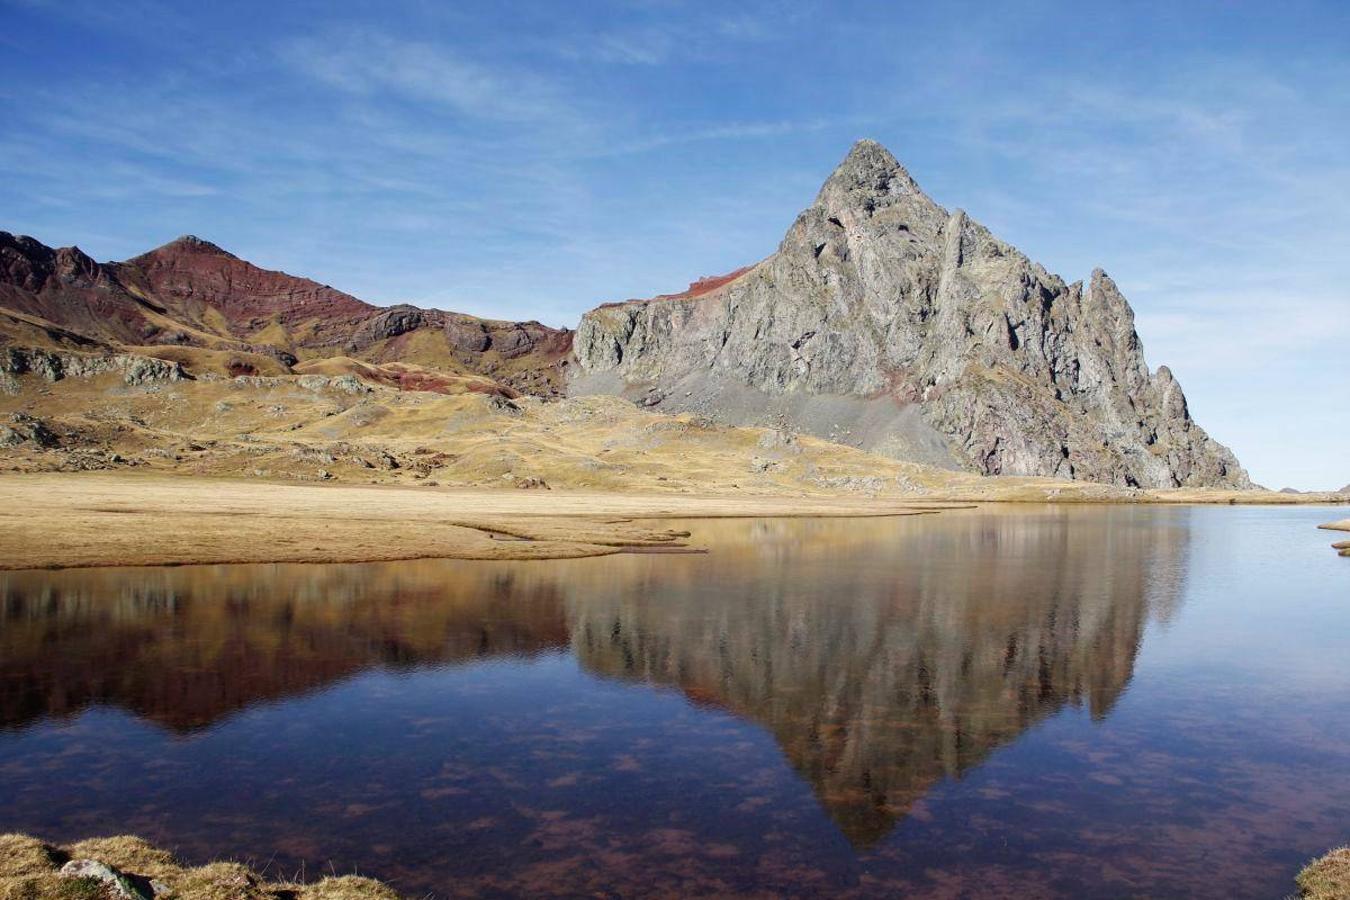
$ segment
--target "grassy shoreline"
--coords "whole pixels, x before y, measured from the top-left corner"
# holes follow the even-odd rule
[[[399,900],[400,895],[390,887],[375,880],[354,875],[330,876],[308,883],[285,880],[270,880],[254,869],[239,862],[219,861],[196,867],[183,866],[172,854],[138,837],[128,835],[89,839],[62,846],[51,845],[27,834],[0,834],[0,900],[102,900],[109,897],[141,895],[166,900]],[[1345,900],[1350,897],[1350,846],[1334,849],[1305,866],[1295,877],[1299,898],[1306,900]],[[77,875],[65,866],[88,859],[103,865],[103,879]]]
[[[1299,888],[1299,897],[1308,900],[1347,900],[1350,896],[1350,846],[1334,849],[1305,866],[1296,877],[1296,882]]]
[[[98,473],[0,473],[0,570],[77,567],[288,562],[361,562],[429,558],[516,560],[575,558],[625,552],[694,552],[705,549],[687,543],[688,532],[657,526],[652,520],[733,517],[860,517],[930,515],[970,503],[1048,502],[1042,489],[1029,494],[1023,484],[991,485],[988,492],[938,492],[906,498],[839,495],[656,494],[615,491],[532,491],[390,485],[314,484],[156,474]],[[1146,495],[1148,503],[1236,503],[1234,497],[1187,491]],[[1102,496],[1100,485],[1084,485],[1081,491],[1058,490],[1050,502],[1142,502]]]

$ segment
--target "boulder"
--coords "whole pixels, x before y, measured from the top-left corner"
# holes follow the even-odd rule
[[[153,892],[141,890],[132,880],[111,866],[93,859],[78,859],[67,862],[60,870],[60,876],[64,879],[81,879],[99,882],[106,896],[120,900],[153,900]]]

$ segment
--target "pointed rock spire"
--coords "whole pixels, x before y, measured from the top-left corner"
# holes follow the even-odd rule
[[[845,194],[861,199],[871,196],[878,197],[903,193],[923,194],[908,172],[886,148],[877,142],[869,139],[864,139],[856,142],[822,187],[820,198],[832,194]]]
[[[924,193],[908,172],[886,148],[873,140],[859,140],[850,150],[823,185],[812,207],[820,212],[826,220],[834,221],[846,228],[877,217],[896,218],[895,225],[903,224],[918,231],[936,232],[947,218],[947,212]]]

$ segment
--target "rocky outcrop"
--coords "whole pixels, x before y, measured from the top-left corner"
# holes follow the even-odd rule
[[[1191,420],[1182,390],[1166,366],[1151,372],[1145,363],[1130,306],[1107,274],[1097,269],[1087,282],[1066,283],[997,238],[961,211],[949,212],[929,198],[887,150],[872,141],[859,142],[792,226],[775,254],[737,275],[696,284],[683,294],[603,306],[585,315],[574,338],[573,393],[620,393],[670,411],[693,410],[736,424],[782,424],[888,455],[985,473],[1068,477],[1144,487],[1203,486],[1249,487],[1250,481],[1235,457]]]
[[[176,381],[186,376],[181,365],[175,362],[133,354],[93,354],[53,351],[34,348],[0,347],[0,375],[12,377],[28,373],[37,375],[52,383],[68,377],[93,377],[108,373],[120,373],[126,385],[135,386],[161,381]]]
[[[0,447],[13,447],[25,444],[42,449],[54,447],[59,443],[56,436],[43,421],[23,413],[16,412],[9,415],[4,424],[0,424]]]

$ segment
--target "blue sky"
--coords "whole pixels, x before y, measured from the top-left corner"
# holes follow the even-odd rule
[[[602,2],[158,3],[151,0],[0,0],[0,228],[82,248],[99,259],[125,258],[187,232],[201,235],[261,265],[307,275],[375,302],[406,302],[568,326],[597,302],[665,292],[766,256],[857,137],[884,142],[939,203],[962,209],[1069,281],[1104,266],[1133,303],[1150,365],[1168,364],[1182,381],[1196,418],[1270,487],[1336,488],[1350,479],[1350,79],[1350,3],[1093,3]]]

